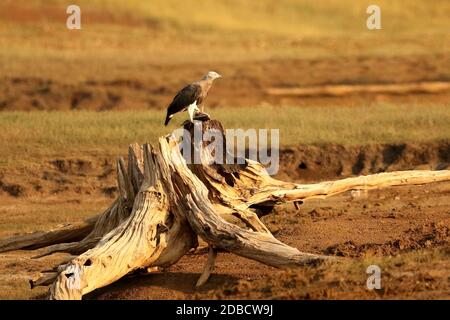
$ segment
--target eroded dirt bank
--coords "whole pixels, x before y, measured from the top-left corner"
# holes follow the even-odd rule
[[[232,106],[243,107],[263,104],[304,106],[309,105],[328,105],[332,106],[355,105],[377,101],[389,101],[395,103],[416,103],[422,101],[427,103],[448,101],[450,93],[446,92],[430,94],[413,93],[409,94],[361,94],[339,97],[317,96],[305,97],[272,96],[267,94],[266,90],[273,87],[282,88],[302,87],[339,84],[369,84],[408,83],[420,81],[450,81],[450,75],[447,68],[450,58],[447,54],[430,56],[386,57],[341,57],[322,59],[274,59],[263,61],[222,63],[219,72],[225,76],[213,89],[213,94],[205,101],[208,107]],[[106,80],[92,79],[79,82],[65,82],[58,79],[20,76],[0,78],[0,111],[33,110],[141,110],[150,108],[163,109],[168,105],[176,92],[189,82],[202,75],[212,66],[199,63],[185,63],[163,67],[159,64],[149,64],[139,68],[139,73],[133,73],[125,78],[112,79],[107,76]]]
[[[312,182],[337,179],[354,175],[362,175],[381,172],[401,170],[420,169],[447,169],[450,164],[450,142],[445,142],[422,144],[382,144],[363,146],[326,145],[322,146],[301,146],[285,148],[280,151],[280,169],[276,177],[282,180],[304,182]],[[81,195],[114,196],[116,191],[115,170],[115,156],[93,155],[81,158],[65,157],[41,160],[35,166],[15,171],[0,170],[0,197],[17,197],[59,195],[64,194]]]
[[[379,144],[363,146],[326,145],[322,146],[301,146],[283,149],[280,153],[280,172],[277,176],[281,179],[292,179],[306,182],[345,177],[353,175],[363,175],[375,173],[401,170],[422,169],[446,169],[450,163],[450,142],[418,144]]]

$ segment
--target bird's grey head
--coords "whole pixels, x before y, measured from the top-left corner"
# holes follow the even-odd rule
[[[214,80],[219,78],[223,78],[222,77],[221,75],[214,71],[209,71],[204,77],[205,80]]]

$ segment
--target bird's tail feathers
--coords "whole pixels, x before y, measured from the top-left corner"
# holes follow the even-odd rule
[[[173,116],[174,115],[167,114],[166,119],[164,125],[167,126],[170,120]]]

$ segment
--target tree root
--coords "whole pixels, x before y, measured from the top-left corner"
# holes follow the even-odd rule
[[[209,245],[208,259],[196,285],[201,286],[207,282],[213,270],[218,250],[224,250],[278,268],[295,267],[320,263],[324,261],[336,261],[335,257],[302,252],[277,240],[259,218],[270,213],[276,204],[292,202],[297,208],[305,200],[332,196],[350,190],[381,188],[403,185],[421,184],[450,180],[450,171],[410,171],[386,173],[351,178],[335,181],[304,185],[272,179],[260,163],[246,159],[243,165],[222,165],[213,163],[206,147],[201,148],[201,164],[187,164],[179,148],[179,141],[172,135],[159,139],[158,147],[130,145],[127,164],[120,157],[117,162],[117,179],[119,196],[105,212],[80,224],[67,226],[55,230],[13,237],[0,241],[0,252],[21,249],[31,250],[45,248],[34,259],[58,252],[71,253],[70,259],[59,266],[44,272],[38,277],[30,280],[31,287],[50,284],[50,299],[81,299],[83,295],[107,285],[136,270],[155,270],[172,265],[193,248],[198,247],[198,236]],[[215,129],[223,133],[222,125],[218,121],[205,118],[202,123],[204,128]],[[184,128],[191,132],[199,122],[186,124]]]

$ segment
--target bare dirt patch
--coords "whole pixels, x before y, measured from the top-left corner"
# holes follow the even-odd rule
[[[351,241],[328,247],[326,251],[329,254],[346,257],[360,257],[368,254],[379,255],[395,255],[407,250],[417,250],[442,245],[448,245],[450,242],[450,230],[447,221],[441,221],[437,223],[432,222],[407,230],[403,236],[398,239],[388,241],[382,244],[372,244],[374,243],[358,245]],[[395,214],[388,216],[394,218],[395,218]]]
[[[146,275],[133,275],[89,295],[87,299],[165,299],[169,298],[190,299],[318,299],[333,298],[337,299],[418,298],[450,298],[449,278],[450,218],[450,183],[439,183],[425,186],[400,187],[389,190],[374,190],[364,197],[355,197],[350,193],[325,200],[312,200],[305,203],[297,210],[292,206],[279,207],[274,214],[263,218],[264,223],[274,230],[277,238],[304,251],[344,256],[342,263],[288,271],[280,271],[243,258],[233,257],[227,253],[219,253],[216,270],[204,288],[196,290],[195,285],[206,258],[206,251],[200,250],[183,257],[179,263],[165,271]],[[366,269],[369,264],[378,264],[382,271],[383,290],[369,291],[365,287],[367,278]]]
[[[450,75],[447,71],[450,59],[448,55],[430,56],[388,57],[348,57],[314,60],[278,60],[222,63],[219,72],[225,76],[213,89],[214,93],[207,100],[208,107],[232,106],[241,107],[265,104],[306,106],[307,105],[354,105],[376,101],[387,101],[397,103],[427,103],[449,101],[449,92],[430,94],[419,93],[404,95],[374,94],[359,94],[341,97],[316,96],[310,97],[288,97],[267,95],[266,89],[273,87],[282,88],[303,87],[333,84],[366,84],[405,83],[421,81],[450,81]],[[127,110],[155,108],[161,109],[166,107],[177,90],[189,82],[200,76],[211,67],[207,65],[188,63],[163,68],[159,65],[150,64],[139,74],[130,74],[128,78],[101,80],[88,80],[76,83],[63,83],[57,80],[25,77],[5,78],[0,79],[0,110]]]
[[[448,273],[444,270],[449,268],[448,260],[450,252],[449,247],[405,254],[401,259],[397,257],[389,257],[383,259],[382,289],[378,290],[366,290],[366,268],[371,262],[352,262],[348,261],[339,266],[335,265],[326,265],[315,268],[308,268],[286,271],[275,271],[261,279],[241,279],[225,284],[222,288],[211,290],[207,292],[199,292],[192,296],[197,299],[207,298],[222,299],[448,299],[450,295]]]

